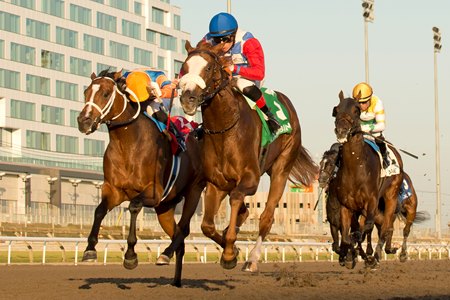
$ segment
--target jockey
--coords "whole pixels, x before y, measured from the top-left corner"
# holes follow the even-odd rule
[[[358,100],[361,111],[360,117],[361,121],[361,131],[368,133],[375,138],[375,141],[379,148],[383,158],[383,162],[386,167],[388,163],[387,151],[382,132],[385,130],[385,116],[383,103],[377,96],[373,95],[373,89],[368,83],[362,82],[356,85],[353,89],[353,98],[357,99],[359,96]]]
[[[259,87],[265,75],[265,65],[263,48],[258,40],[249,32],[239,30],[237,21],[231,14],[225,13],[219,13],[212,18],[209,25],[209,31],[202,40],[213,45],[224,43],[224,50],[226,54],[231,56],[233,64],[231,65],[229,70],[233,76],[237,78],[237,87],[243,94],[254,102],[268,118],[267,123],[271,132],[275,133],[281,126],[267,106],[262,93]]]
[[[167,124],[169,104],[173,92],[173,97],[177,97],[176,84],[167,78],[164,72],[158,70],[154,70],[150,68],[139,68],[124,73],[119,85],[121,90],[123,91],[127,88],[134,93],[128,93],[131,100],[135,102],[141,102],[151,100],[147,107],[147,113],[162,123]],[[169,128],[175,136],[182,151],[186,150],[183,136],[171,121]]]

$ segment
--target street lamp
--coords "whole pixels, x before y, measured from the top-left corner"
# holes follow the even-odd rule
[[[28,214],[31,207],[31,187],[30,180],[32,176],[31,174],[27,173],[25,174],[20,175],[20,176],[24,184],[25,205],[26,214]]]
[[[74,193],[73,197],[75,210],[75,220],[77,220],[77,192],[76,192],[78,184],[82,181],[79,179],[70,179],[69,182],[71,182],[71,183],[74,188]]]
[[[54,184],[58,179],[58,177],[48,177],[46,178],[49,185],[49,200],[51,204],[52,202],[52,198],[54,193],[52,188]]]
[[[437,62],[437,55],[440,51],[442,47],[441,40],[441,33],[438,27],[432,27],[434,43],[434,81],[435,103],[435,141],[436,171],[436,230],[437,236],[439,240],[441,237],[441,215],[440,182],[440,150],[439,127],[439,120],[438,97],[438,85]]]
[[[101,203],[100,202],[101,195],[100,193],[103,183],[103,181],[95,181],[91,182],[93,183],[97,190],[97,204]]]
[[[368,84],[369,82],[369,65],[368,44],[368,23],[374,21],[374,0],[363,0],[362,6],[363,8],[364,25],[365,55],[365,80]]]

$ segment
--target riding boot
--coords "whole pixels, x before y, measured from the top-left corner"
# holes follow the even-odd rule
[[[376,143],[380,150],[381,156],[382,154],[383,162],[383,167],[386,168],[389,166],[389,161],[388,157],[387,150],[385,142],[384,142],[381,141]]]
[[[261,109],[268,118],[267,122],[266,120],[268,126],[271,133],[274,134],[279,130],[281,126],[278,121],[274,116],[267,106],[268,105],[264,105]]]

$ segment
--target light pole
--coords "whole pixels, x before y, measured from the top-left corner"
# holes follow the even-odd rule
[[[74,195],[73,197],[74,201],[75,215],[75,219],[77,222],[77,192],[76,192],[78,184],[82,181],[79,179],[70,179],[69,182],[71,182],[73,187],[74,187]]]
[[[432,27],[434,43],[434,81],[435,103],[435,140],[436,172],[436,231],[438,239],[442,238],[441,237],[441,215],[440,182],[440,149],[439,126],[439,120],[438,97],[438,85],[437,62],[437,55],[440,51],[442,47],[441,40],[441,33],[438,27]]]
[[[364,27],[365,52],[365,80],[368,84],[369,82],[369,63],[368,44],[368,23],[374,21],[374,14],[373,12],[374,0],[363,0],[362,7],[363,7]]]
[[[227,0],[227,13],[231,14],[231,0]]]
[[[93,183],[97,190],[97,206],[100,202],[101,195],[100,193],[103,183],[103,181],[94,181],[91,183]]]

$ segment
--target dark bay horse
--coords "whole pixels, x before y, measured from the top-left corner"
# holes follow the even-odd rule
[[[381,177],[382,168],[378,154],[372,147],[365,142],[360,123],[360,108],[356,99],[344,98],[342,90],[339,95],[340,101],[338,105],[334,107],[333,112],[335,119],[335,131],[338,142],[342,144],[341,153],[342,157],[340,166],[336,176],[337,186],[337,197],[341,203],[340,214],[340,221],[342,237],[340,248],[340,261],[345,263],[348,268],[353,268],[356,263],[356,253],[350,235],[351,223],[354,215],[362,215],[365,219],[362,239],[373,230],[375,219],[378,209],[380,197],[384,198],[384,214],[374,258],[369,263],[373,266],[379,261],[384,244],[393,230],[393,224],[398,203],[397,199],[403,178],[402,172],[403,164],[397,151],[395,154],[400,168],[400,174],[385,177]]]
[[[336,163],[338,159],[339,151],[339,145],[335,144],[324,153],[320,163],[319,182],[319,186],[326,190],[327,198],[326,207],[327,219],[330,225],[330,231],[333,239],[332,248],[338,255],[340,252],[339,246],[340,236],[340,204],[337,195],[337,189],[335,177]],[[407,173],[403,172],[404,180],[402,184],[405,185],[401,193],[398,198],[398,202],[399,206],[396,214],[405,224],[403,231],[403,240],[401,252],[399,257],[401,262],[407,261],[407,241],[413,223],[419,223],[428,219],[426,212],[422,211],[417,212],[418,199],[411,179]],[[373,251],[371,243],[371,235],[367,234],[367,251],[362,251],[361,243],[358,244],[358,249],[363,259],[366,255],[372,255]],[[383,207],[379,205],[379,209],[375,216],[375,224],[379,232],[383,221]],[[390,234],[386,241],[385,249],[386,253],[395,253],[396,249],[391,247],[392,234]],[[357,220],[352,220],[352,232],[360,231],[360,225]],[[365,219],[362,217],[359,223]],[[381,201],[385,201],[382,197]]]
[[[140,112],[140,103],[133,103],[118,89],[117,82],[121,76],[121,72],[112,72],[102,71],[97,77],[94,72],[91,76],[92,82],[84,92],[85,105],[78,117],[78,125],[81,132],[87,134],[94,132],[101,123],[106,123],[109,131],[109,143],[105,152],[103,164],[104,174],[104,183],[102,187],[102,200],[95,211],[94,222],[88,240],[88,245],[84,253],[83,261],[95,260],[98,256],[95,249],[101,223],[107,212],[125,201],[130,201],[129,208],[131,219],[129,234],[127,240],[128,248],[125,254],[124,265],[128,270],[137,267],[138,261],[134,248],[137,242],[136,233],[136,218],[143,206],[154,208],[163,229],[173,241],[158,259],[157,264],[168,264],[171,257],[176,253],[176,261],[174,285],[181,286],[182,261],[185,249],[184,238],[189,235],[189,223],[198,203],[201,193],[205,186],[201,156],[201,145],[190,135],[187,141],[187,150],[179,156],[181,160],[178,174],[172,188],[167,184],[172,176],[171,172],[172,166],[176,166],[168,140],[151,120]],[[182,215],[178,223],[175,222],[174,213],[176,205],[184,199]]]
[[[193,116],[201,106],[204,132],[204,162],[207,185],[205,199],[205,208],[201,231],[224,248],[220,262],[223,268],[230,269],[236,267],[238,251],[235,244],[239,227],[243,224],[249,214],[243,199],[247,196],[255,194],[262,174],[267,173],[270,177],[270,190],[264,210],[260,216],[259,233],[256,243],[243,267],[244,271],[257,272],[257,263],[260,257],[262,242],[270,231],[274,218],[274,211],[284,191],[288,178],[294,182],[309,186],[316,178],[318,169],[306,149],[302,146],[300,124],[294,108],[289,99],[281,93],[275,92],[287,109],[292,127],[292,133],[280,135],[275,141],[268,146],[264,159],[262,155],[261,136],[262,124],[255,110],[251,109],[241,93],[236,90],[225,69],[228,60],[223,56],[222,45],[213,46],[200,42],[195,49],[187,41],[186,48],[188,55],[182,67],[183,76],[179,82],[182,93],[180,99],[184,112]],[[214,218],[225,195],[229,195],[231,210],[229,226],[221,233],[217,231],[214,222]]]

